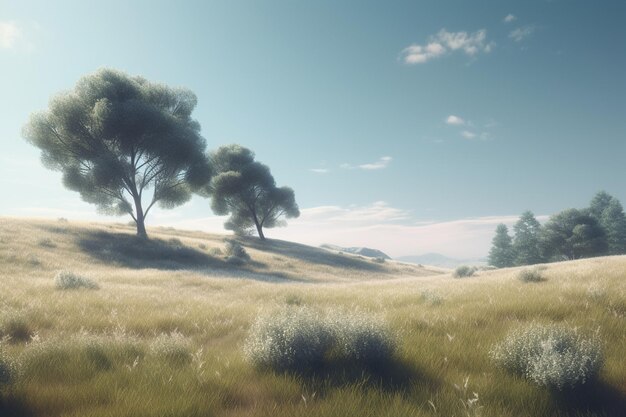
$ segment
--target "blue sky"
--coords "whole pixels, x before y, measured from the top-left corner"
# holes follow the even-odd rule
[[[434,251],[454,256],[485,256],[494,227],[500,220],[510,224],[526,208],[543,217],[565,208],[585,206],[597,190],[604,189],[626,203],[626,3],[619,1],[369,1],[106,1],[0,1],[0,178],[5,196],[0,203],[0,215],[112,220],[100,216],[76,194],[64,189],[58,175],[41,167],[37,150],[22,140],[20,130],[31,112],[44,109],[52,94],[72,87],[81,76],[104,66],[195,91],[199,104],[194,114],[211,149],[234,141],[254,149],[258,159],[270,166],[279,184],[294,187],[303,217],[267,235],[315,244],[328,243],[375,246],[396,256]],[[219,231],[221,219],[212,216],[208,201],[197,198],[176,211],[156,211],[148,223]]]

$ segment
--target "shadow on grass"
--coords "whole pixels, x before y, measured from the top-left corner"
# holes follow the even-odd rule
[[[111,233],[99,231],[97,232],[83,232],[78,236],[77,243],[81,250],[102,261],[122,266],[134,268],[150,268],[174,270],[179,269],[210,267],[226,267],[225,261],[198,250],[186,246],[176,239],[167,240],[155,239],[144,240],[136,236],[123,233]]]
[[[553,395],[560,409],[565,410],[571,415],[587,412],[591,412],[595,414],[611,416],[623,415],[626,410],[626,394],[616,388],[598,380],[589,381],[585,384],[570,390],[558,391],[554,391]]]
[[[264,241],[253,237],[240,237],[236,239],[246,246],[261,251],[276,253],[288,257],[301,260],[312,263],[330,266],[385,273],[388,271],[379,264],[371,261],[371,259],[360,259],[354,256],[337,254],[326,250],[296,243],[279,240],[268,239]]]
[[[15,417],[31,417],[35,416],[35,413],[29,409],[25,402],[21,399],[16,398],[10,395],[3,395],[0,391],[0,416]]]
[[[346,386],[357,386],[363,389],[374,389],[391,392],[409,393],[413,384],[419,381],[427,383],[431,388],[435,389],[440,386],[440,381],[433,376],[428,374],[417,367],[412,363],[395,359],[369,364],[365,364],[361,362],[339,359],[331,359],[310,369],[304,370],[292,370],[282,371],[282,373],[298,376],[308,388],[323,395],[326,390]]]

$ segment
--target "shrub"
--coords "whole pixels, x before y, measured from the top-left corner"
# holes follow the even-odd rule
[[[250,260],[250,256],[242,245],[236,241],[228,239],[230,240],[226,240],[225,252],[226,258],[226,263],[234,265],[242,265],[246,263]]]
[[[178,364],[184,364],[190,362],[191,358],[190,346],[190,342],[185,336],[175,330],[174,332],[167,334],[163,333],[156,337],[150,346],[150,352],[156,356],[165,359],[170,362]]]
[[[430,290],[425,290],[421,292],[420,299],[425,302],[429,303],[432,305],[439,305],[443,303],[443,297],[435,292]]]
[[[208,251],[211,256],[221,256],[223,255],[223,251],[218,247],[211,247]]]
[[[207,248],[208,248],[206,244],[202,243],[201,243],[198,245],[199,249],[203,250],[207,250]]]
[[[540,282],[545,280],[541,273],[538,269],[534,268],[535,269],[524,269],[519,272],[517,276],[518,280],[522,281],[523,282]]]
[[[33,332],[27,321],[22,314],[15,312],[10,312],[5,314],[0,321],[0,336],[4,337],[8,337],[10,342],[29,342],[33,334]]]
[[[516,330],[510,333],[505,340],[491,351],[491,357],[500,366],[516,374],[521,375],[539,385],[557,389],[570,388],[583,384],[597,374],[602,364],[602,357],[600,343],[597,337],[587,338],[582,337],[576,329],[553,325],[544,325],[534,324],[526,328]]]
[[[51,248],[53,248],[57,246],[51,238],[43,238],[38,241],[38,245],[42,247]]]
[[[12,384],[15,379],[17,373],[16,371],[16,367],[15,363],[5,356],[0,349],[0,387]]]
[[[301,307],[292,307],[280,311],[272,315],[260,317],[253,325],[244,347],[244,352],[249,361],[259,368],[272,369],[276,371],[303,371],[312,369],[322,364],[325,356],[333,344],[333,335],[324,319],[320,317],[318,313],[310,309]]]
[[[476,268],[472,266],[463,265],[458,267],[457,267],[453,273],[453,277],[458,278],[468,277],[472,276],[476,272]]]
[[[259,368],[277,371],[310,371],[323,366],[328,358],[357,362],[367,366],[381,365],[391,360],[396,349],[395,338],[381,320],[363,314],[329,313],[324,316],[311,308],[291,306],[272,315],[261,317],[254,323],[244,346],[244,352],[248,360]]]
[[[381,365],[390,361],[396,349],[396,343],[395,339],[383,321],[373,316],[366,315],[359,313],[354,313],[350,314],[335,314],[328,317],[329,326],[333,331],[339,357],[349,361],[357,361],[369,366]]]
[[[61,290],[76,289],[84,288],[89,289],[98,289],[99,287],[97,283],[90,279],[73,273],[69,271],[61,271],[56,275],[55,279],[56,287]]]

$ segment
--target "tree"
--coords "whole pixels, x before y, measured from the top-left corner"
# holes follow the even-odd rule
[[[210,167],[204,152],[207,144],[200,134],[200,124],[190,117],[197,101],[196,96],[189,90],[158,84],[111,69],[101,69],[94,73],[82,77],[71,91],[60,94],[51,99],[48,110],[32,115],[22,131],[25,139],[41,150],[43,163],[46,167],[62,172],[64,186],[80,193],[83,200],[96,205],[101,212],[114,215],[129,214],[135,222],[138,236],[146,239],[145,218],[156,203],[165,208],[172,208],[190,200],[192,190],[207,183],[210,178]]]
[[[541,225],[536,219],[531,211],[525,211],[513,227],[515,235],[513,242],[514,253],[516,254],[515,265],[531,265],[539,263],[543,261],[539,246]]]
[[[608,249],[608,254],[613,255],[626,254],[626,215],[621,204],[618,199],[613,199],[603,211],[601,216],[600,223],[604,229],[607,237]]]
[[[607,242],[605,233],[603,229],[595,218],[586,212],[575,209],[568,209],[552,216],[542,229],[541,238],[541,245],[546,258],[572,260],[587,257],[599,256],[605,253],[607,249]]]
[[[609,194],[605,191],[599,191],[593,198],[590,203],[589,212],[596,220],[600,221],[603,213],[609,205],[614,198],[614,197]]]
[[[492,241],[492,247],[489,253],[489,264],[493,266],[501,268],[504,267],[509,267],[514,265],[515,254],[512,243],[512,239],[508,233],[508,229],[506,225],[502,224],[499,224],[496,229],[496,233]]]
[[[288,187],[276,187],[275,181],[268,166],[254,160],[254,154],[250,149],[234,144],[221,147],[210,156],[211,163],[215,171],[215,175],[204,192],[212,196],[212,208],[215,213],[221,215],[231,214],[224,227],[239,234],[246,233],[255,227],[260,240],[265,240],[263,228],[270,228],[283,225],[280,217],[293,218],[298,217],[300,213],[296,203],[294,191]]]

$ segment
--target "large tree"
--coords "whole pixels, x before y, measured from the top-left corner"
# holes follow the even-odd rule
[[[603,213],[609,205],[615,198],[609,194],[605,191],[600,191],[591,200],[589,208],[589,212],[596,220],[600,221]]]
[[[539,245],[540,239],[540,233],[541,225],[536,219],[531,211],[525,211],[513,227],[514,233],[513,247],[516,255],[515,263],[518,265],[531,265],[543,262]]]
[[[604,229],[607,236],[608,250],[608,254],[615,255],[626,254],[626,215],[621,204],[618,199],[613,199],[603,211],[600,219],[600,223]]]
[[[492,241],[492,247],[489,253],[488,259],[490,265],[500,268],[513,266],[514,264],[515,255],[512,243],[512,239],[508,233],[508,227],[504,224],[499,224],[496,229],[496,233]]]
[[[190,117],[197,101],[196,96],[189,90],[150,82],[140,77],[132,77],[122,72],[110,69],[101,69],[80,79],[73,90],[59,94],[51,99],[48,110],[33,114],[23,130],[24,138],[41,150],[43,163],[47,167],[62,172],[64,185],[70,189],[79,192],[83,200],[96,205],[101,212],[118,215],[129,214],[135,222],[138,236],[146,238],[145,219],[154,204],[167,208],[172,208],[190,199],[192,190],[207,183],[210,178],[210,168],[205,153],[206,144],[200,133],[200,124]]]
[[[556,260],[563,259],[571,260],[576,259],[603,255],[607,249],[607,241],[605,232],[596,219],[585,211],[574,209],[568,209],[552,216],[542,229],[541,236],[541,245],[547,259],[551,258]]]
[[[215,175],[205,190],[212,198],[212,208],[215,213],[221,215],[231,214],[225,225],[226,228],[240,234],[255,229],[261,240],[266,240],[262,229],[284,225],[280,217],[293,218],[298,217],[300,213],[296,203],[294,191],[288,187],[277,187],[268,166],[254,160],[254,153],[246,148],[235,144],[221,147],[211,154],[210,158]]]

